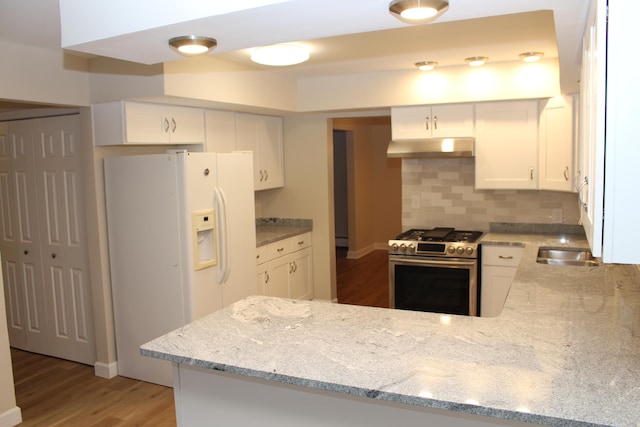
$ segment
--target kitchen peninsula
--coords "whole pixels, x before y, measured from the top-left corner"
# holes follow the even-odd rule
[[[173,361],[177,417],[180,425],[207,425],[214,419],[224,425],[231,422],[238,424],[331,426],[433,425],[454,426],[525,425],[580,426],[595,425],[638,426],[640,391],[640,273],[635,265],[602,265],[595,267],[552,266],[534,262],[539,245],[586,246],[586,242],[547,236],[489,234],[482,240],[486,243],[520,243],[525,245],[522,259],[501,315],[492,319],[353,306],[314,301],[301,301],[257,296],[248,298],[142,346],[143,355]]]

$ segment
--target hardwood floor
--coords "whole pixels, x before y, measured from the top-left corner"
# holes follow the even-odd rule
[[[11,348],[17,404],[21,409],[23,422],[20,426],[63,426],[67,427],[82,426],[162,426],[172,427],[176,425],[173,389],[119,376],[111,379],[95,377],[93,367]]]
[[[93,367],[11,348],[17,404],[22,409],[23,426],[72,427],[78,426],[117,427],[137,426],[172,427],[176,425],[173,389],[119,376],[111,379],[95,377]],[[339,303],[388,307],[388,255],[386,250],[377,250],[357,260],[347,259],[345,251],[338,251],[337,264],[337,294]]]
[[[389,308],[389,293],[388,279],[389,275],[388,264],[388,250],[376,250],[358,259],[347,259],[345,250],[337,250],[336,268],[337,282],[337,295],[339,303],[383,307]]]

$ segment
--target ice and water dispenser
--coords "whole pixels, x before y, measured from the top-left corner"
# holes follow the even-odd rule
[[[215,215],[215,210],[210,210],[194,212],[192,214],[193,239],[194,245],[194,269],[198,270],[217,265],[217,240],[216,235],[217,231]]]

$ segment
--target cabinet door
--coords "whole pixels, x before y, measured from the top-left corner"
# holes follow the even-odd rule
[[[162,105],[134,103],[125,103],[124,123],[126,139],[125,143],[132,144],[158,144],[170,142],[171,128],[172,127],[171,118],[165,115],[167,107]]]
[[[263,132],[261,132],[260,149],[260,158],[261,166],[264,171],[264,179],[260,188],[256,187],[256,189],[269,189],[283,187],[284,183],[283,126],[281,117],[263,116],[261,120]]]
[[[164,120],[170,124],[169,140],[173,144],[201,144],[205,142],[205,134],[204,111],[198,108],[180,107],[171,106],[166,108]]]
[[[482,279],[481,308],[480,315],[483,317],[492,317],[500,315],[512,283],[517,268],[514,267],[486,266],[482,265]]]
[[[474,130],[474,108],[472,104],[463,104],[459,105],[445,105],[433,106],[431,115],[432,129],[432,137],[473,137],[475,133]]]
[[[255,191],[260,190],[276,188],[284,186],[284,164],[282,130],[282,121],[281,117],[264,116],[248,114],[236,114],[236,141],[238,150],[252,151],[254,155],[254,177]]]
[[[269,296],[289,298],[289,288],[290,260],[289,254],[269,262],[269,268],[268,272],[269,276],[269,280],[266,289],[265,295]]]
[[[392,119],[392,140],[431,138],[431,106],[417,106],[415,107],[392,107],[391,111]]]
[[[312,262],[311,249],[309,248],[291,253],[291,266],[289,278],[289,288],[290,298],[299,299],[311,299],[313,294],[312,291]]]
[[[212,110],[205,110],[205,127],[206,151],[210,152],[227,153],[236,150],[236,134],[235,113],[230,111]]]
[[[573,119],[573,97],[559,96],[542,102],[539,126],[539,189],[547,190],[568,191],[573,191],[572,179],[573,175],[573,148],[574,142]]]
[[[269,295],[269,291],[268,287],[270,284],[270,278],[268,266],[268,263],[263,263],[258,265],[257,264],[256,273],[256,282],[258,291],[263,295]]]
[[[484,103],[476,105],[476,146],[475,175],[476,189],[537,189],[537,146],[538,136],[537,101],[511,101],[506,102]]]

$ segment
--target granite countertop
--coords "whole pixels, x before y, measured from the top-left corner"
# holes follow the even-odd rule
[[[256,221],[256,247],[259,247],[300,234],[311,231],[313,227],[312,220],[308,219],[267,218],[258,218]]]
[[[345,305],[318,301],[298,301],[258,296],[250,297],[142,346],[143,355],[186,364],[354,395],[513,420],[557,426],[610,425],[640,427],[640,272],[636,266],[602,265],[595,267],[555,266],[535,263],[538,245],[587,246],[583,238],[489,233],[482,238],[485,244],[523,244],[525,250],[501,316],[482,318]]]

